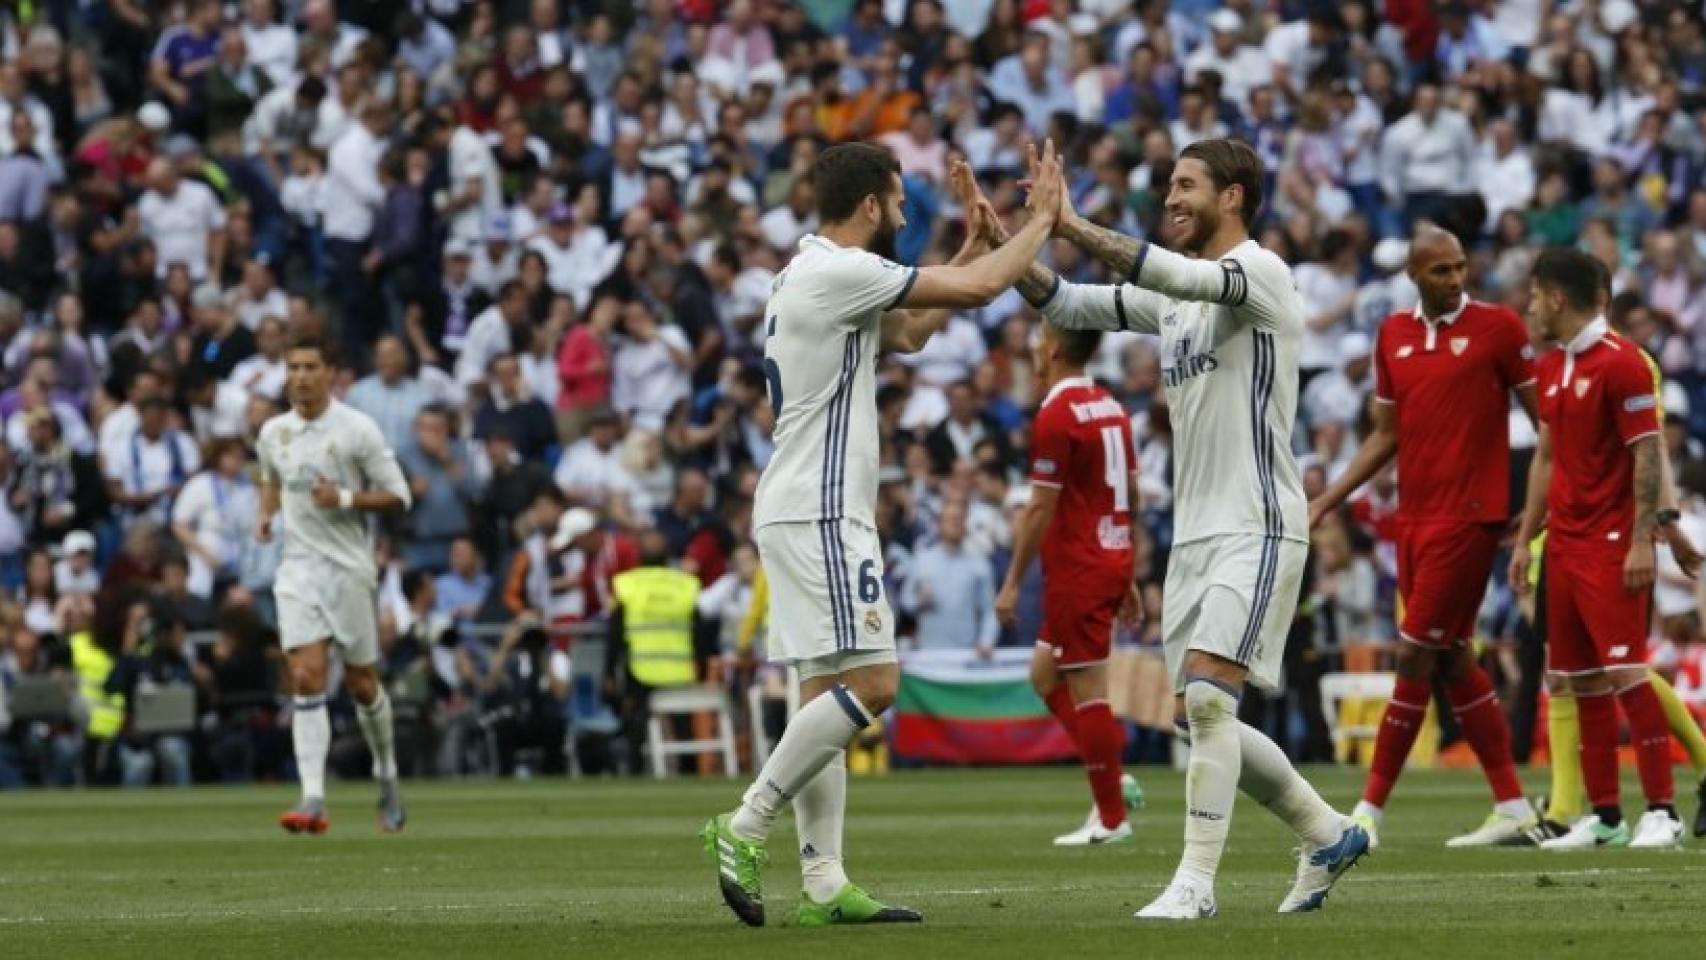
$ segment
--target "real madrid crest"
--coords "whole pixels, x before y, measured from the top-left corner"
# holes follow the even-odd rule
[[[1455,356],[1461,356],[1467,348],[1470,342],[1468,337],[1457,337],[1450,340],[1450,346],[1452,351]]]
[[[864,619],[864,626],[867,632],[874,635],[880,632],[882,628],[882,619],[880,614],[874,609],[868,609],[865,614]]]

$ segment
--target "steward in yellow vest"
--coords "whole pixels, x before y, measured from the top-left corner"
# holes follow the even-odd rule
[[[713,651],[699,649],[709,631],[702,629],[698,612],[700,583],[697,577],[669,565],[668,545],[661,534],[651,530],[640,537],[641,565],[612,578],[614,606],[609,628],[610,646],[606,672],[607,682],[622,692],[618,698],[628,745],[630,770],[642,770],[651,690],[696,685],[701,677],[700,660]],[[685,729],[672,732],[673,737],[686,735]]]

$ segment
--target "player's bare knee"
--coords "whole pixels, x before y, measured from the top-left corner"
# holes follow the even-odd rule
[[[1095,664],[1072,670],[1063,672],[1064,678],[1068,685],[1074,701],[1080,704],[1108,697],[1107,668],[1102,664]]]
[[[327,678],[327,667],[323,659],[306,656],[293,656],[290,661],[290,673],[293,693],[298,696],[315,696],[325,693]]]
[[[378,698],[379,686],[376,671],[372,665],[360,666],[345,664],[345,686],[357,702],[364,705],[372,704]]]
[[[1477,667],[1475,656],[1468,643],[1456,645],[1433,656],[1433,667],[1447,684],[1459,681],[1472,674]]]
[[[1033,688],[1038,695],[1045,698],[1050,695],[1060,681],[1060,673],[1054,661],[1052,648],[1038,643],[1031,661],[1029,674]]]
[[[870,715],[874,717],[888,709],[894,702],[898,691],[899,675],[898,664],[890,663],[860,668],[843,675],[842,682],[858,699]]]
[[[1574,696],[1583,697],[1604,696],[1614,692],[1610,677],[1603,670],[1597,670],[1592,672],[1573,675],[1568,678],[1571,692]]]

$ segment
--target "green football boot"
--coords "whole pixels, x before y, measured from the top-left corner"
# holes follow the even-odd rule
[[[744,840],[733,835],[729,828],[730,814],[721,814],[706,822],[701,835],[705,848],[716,866],[723,900],[742,922],[750,927],[764,926],[765,918],[762,890],[761,869],[768,859],[762,843]]]
[[[802,890],[797,922],[800,927],[821,927],[836,924],[919,923],[924,919],[919,912],[906,907],[888,907],[876,901],[856,885],[848,883],[827,903],[818,903]]]

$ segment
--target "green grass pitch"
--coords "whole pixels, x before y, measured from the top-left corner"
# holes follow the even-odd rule
[[[332,792],[333,832],[321,838],[287,838],[272,821],[294,796],[289,788],[206,788],[187,791],[40,793],[0,796],[0,958],[376,957],[799,958],[815,956],[944,958],[1153,956],[1369,957],[1699,957],[1706,928],[1706,843],[1663,854],[1614,851],[1567,855],[1528,850],[1446,851],[1442,839],[1478,823],[1489,801],[1474,774],[1415,771],[1400,785],[1381,848],[1341,882],[1322,914],[1281,918],[1273,913],[1292,876],[1291,839],[1265,811],[1241,799],[1219,887],[1220,918],[1187,926],[1139,925],[1129,917],[1166,882],[1180,847],[1181,779],[1170,771],[1140,768],[1150,803],[1136,818],[1137,842],[1118,848],[1056,852],[1049,839],[1077,825],[1087,808],[1087,790],[1075,769],[905,773],[852,781],[847,843],[851,874],[878,897],[924,910],[924,926],[804,931],[790,925],[799,876],[787,820],[773,839],[767,889],[772,927],[741,928],[721,904],[695,833],[707,815],[733,806],[740,787],[733,782],[449,782],[411,785],[409,831],[393,838],[375,832],[371,785],[343,784]],[[1346,808],[1355,800],[1360,772],[1319,768],[1308,773],[1332,802]]]

